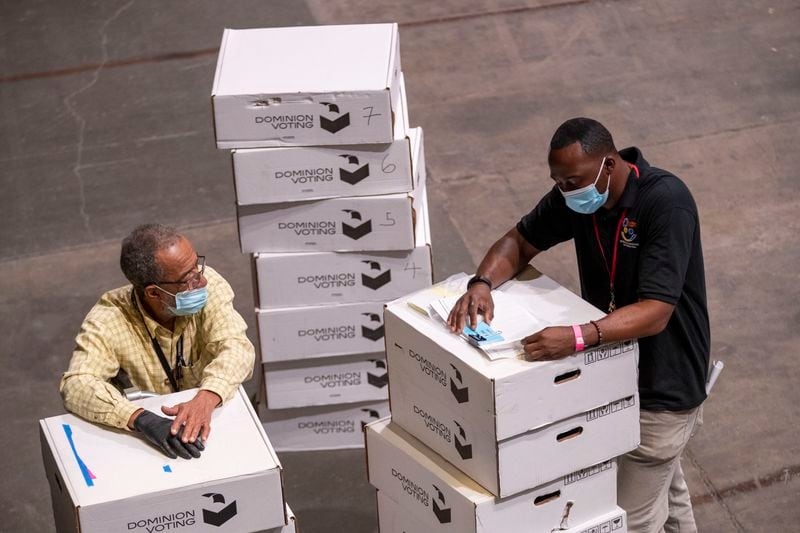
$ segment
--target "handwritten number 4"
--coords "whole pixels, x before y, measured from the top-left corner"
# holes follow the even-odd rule
[[[415,279],[417,271],[421,271],[422,269],[421,267],[417,267],[415,262],[411,263],[406,263],[406,264],[403,270],[406,271],[412,271],[412,279]]]

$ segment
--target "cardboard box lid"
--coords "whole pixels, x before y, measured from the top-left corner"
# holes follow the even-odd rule
[[[452,276],[442,283],[396,300],[387,304],[386,312],[391,313],[403,320],[428,337],[442,348],[452,353],[464,362],[488,378],[498,380],[529,370],[536,366],[557,364],[557,362],[529,362],[519,359],[500,359],[492,361],[480,350],[472,346],[464,339],[450,332],[438,319],[426,316],[408,304],[409,300],[422,301],[429,295],[433,299],[445,296],[442,287],[446,285],[446,291],[464,293],[470,276],[463,273]],[[535,316],[548,322],[550,326],[583,323],[604,317],[604,313],[553,280],[529,266],[516,278],[504,284],[497,290],[514,297],[517,303],[528,309]]]
[[[301,153],[305,150],[316,148],[321,148],[337,151],[342,151],[350,147],[358,148],[364,150],[381,150],[390,143],[379,143],[377,144],[349,145],[326,145],[261,147],[251,148],[247,147],[231,149],[231,155],[234,160],[257,158],[263,154],[268,154],[290,150],[296,153]],[[408,117],[406,95],[403,75],[401,72],[400,81],[400,97],[397,102],[397,109],[394,122],[393,137],[396,142],[409,138],[409,144],[421,143],[421,128],[411,128],[408,124]],[[411,156],[415,155],[413,148]]]
[[[340,205],[343,204],[347,207],[364,203],[368,205],[371,203],[386,202],[386,203],[393,202],[398,203],[409,201],[413,203],[414,197],[411,193],[396,193],[392,194],[357,197],[342,197],[314,200],[305,200],[296,202],[273,204],[241,205],[237,206],[237,215],[241,218],[267,212],[275,212],[288,211],[294,209],[301,209],[306,210],[315,208],[322,210],[327,208],[337,212],[340,210]]]
[[[280,463],[242,387],[231,400],[215,410],[212,416],[212,432],[200,459],[169,459],[134,433],[96,425],[71,414],[66,414],[40,420],[40,426],[53,450],[59,469],[73,496],[75,505],[83,507],[243,476],[250,476],[281,469]],[[135,404],[161,415],[161,405],[173,405],[193,398],[198,389],[190,389],[173,394],[139,400]],[[89,487],[76,456],[86,465],[93,484]],[[71,441],[68,436],[65,424],[71,433]]]
[[[213,91],[214,96],[258,94],[317,93],[364,90],[382,90],[390,87],[399,26],[395,23],[248,29],[225,29],[223,36]]]
[[[253,260],[257,263],[279,258],[289,258],[301,260],[304,258],[309,259],[319,257],[328,257],[340,255],[345,256],[358,256],[373,257],[389,256],[398,257],[410,254],[412,250],[407,251],[403,250],[397,250],[393,251],[377,251],[311,252],[257,252],[252,254]],[[417,205],[415,212],[416,217],[414,229],[415,237],[415,248],[426,246],[431,246],[429,217],[428,212],[426,191],[416,197]]]
[[[442,480],[442,483],[462,495],[476,506],[483,504],[492,504],[496,500],[494,496],[463,472],[434,452],[420,441],[391,421],[391,417],[386,417],[365,425],[365,439],[367,443],[367,460],[369,460],[369,451],[370,433],[374,433],[379,438],[395,448],[409,455],[432,475]]]
[[[282,452],[297,451],[364,448],[363,426],[369,422],[385,417],[389,414],[389,402],[384,400],[340,405],[331,405],[281,409],[267,409],[265,405],[260,411],[266,427],[273,439],[277,450]]]

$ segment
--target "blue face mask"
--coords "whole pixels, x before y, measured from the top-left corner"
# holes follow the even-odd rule
[[[179,292],[175,294],[169,292],[156,286],[165,293],[169,294],[175,298],[175,306],[166,306],[169,312],[175,316],[188,316],[193,315],[200,311],[206,305],[208,298],[208,294],[207,287],[203,287]]]
[[[566,192],[559,190],[563,196],[568,207],[574,211],[581,214],[591,214],[596,212],[599,208],[605,204],[609,196],[610,184],[610,174],[605,192],[601,194],[597,190],[596,185],[602,173],[606,157],[604,157],[598,174],[594,182],[586,187],[572,191]]]

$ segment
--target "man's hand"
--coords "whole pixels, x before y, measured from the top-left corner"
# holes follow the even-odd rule
[[[546,361],[560,359],[575,353],[575,335],[572,328],[568,326],[561,326],[559,327],[549,327],[542,330],[521,340],[525,353],[524,357],[526,361]]]
[[[171,435],[177,435],[181,432],[181,442],[190,443],[203,442],[208,438],[211,428],[210,423],[212,411],[221,403],[221,398],[216,394],[207,390],[200,390],[192,400],[172,406],[162,406],[162,412],[167,415],[175,417],[170,429]],[[199,435],[201,441],[197,440]]]
[[[179,456],[185,459],[189,459],[193,457],[199,458],[204,447],[202,442],[190,443],[181,440],[181,431],[174,435],[170,431],[171,421],[152,412],[143,410],[136,417],[133,423],[133,428],[144,435],[147,440],[171,459],[175,459]]]
[[[448,318],[448,324],[452,332],[459,333],[463,330],[468,316],[470,327],[474,329],[478,323],[478,313],[483,314],[486,323],[490,324],[493,317],[494,304],[489,286],[481,282],[477,282],[472,284],[464,295],[456,302],[451,311]]]

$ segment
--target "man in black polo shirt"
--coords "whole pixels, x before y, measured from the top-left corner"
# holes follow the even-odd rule
[[[689,495],[679,460],[690,435],[701,421],[709,359],[710,336],[698,215],[694,200],[684,183],[671,173],[649,165],[636,147],[617,151],[606,127],[590,118],[574,118],[561,125],[552,137],[548,161],[555,185],[519,223],[491,247],[448,319],[452,331],[461,331],[467,320],[474,325],[480,313],[490,322],[494,311],[490,290],[515,276],[535,255],[559,243],[574,239],[583,298],[609,314],[600,320],[584,324],[547,328],[522,339],[528,360],[552,360],[600,343],[638,337],[640,350],[639,375],[641,446],[619,460],[618,501],[628,513],[629,532],[696,531]]]

